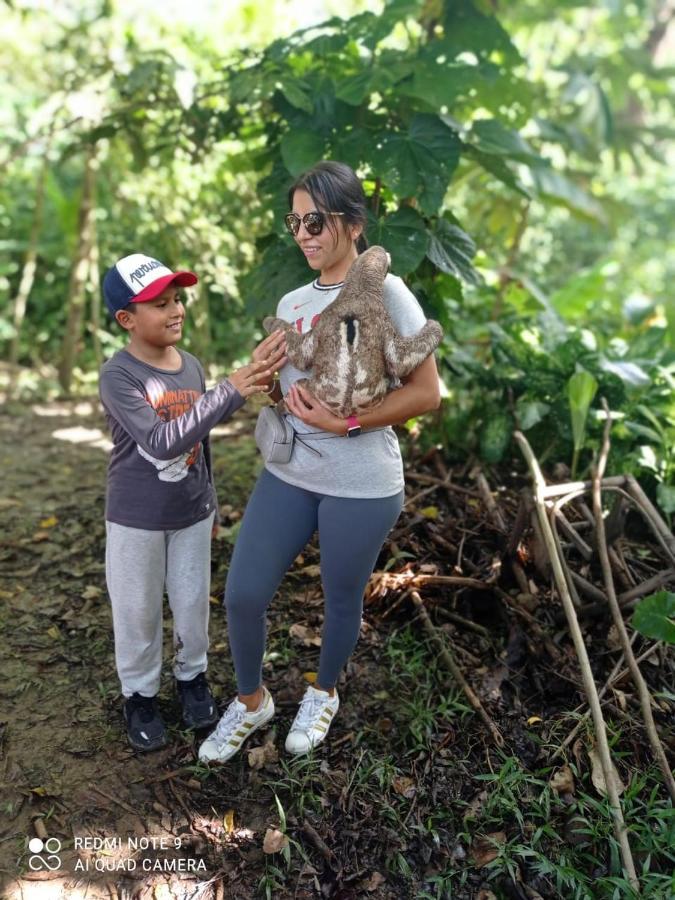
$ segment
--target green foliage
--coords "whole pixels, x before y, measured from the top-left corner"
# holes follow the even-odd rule
[[[572,467],[572,477],[575,476],[579,452],[585,443],[586,423],[588,412],[598,387],[596,379],[588,372],[582,370],[574,373],[570,378],[567,384],[567,391],[570,407],[574,452]]]
[[[37,371],[57,359],[65,320],[86,145],[98,145],[97,223],[100,270],[124,253],[142,248],[173,265],[190,265],[199,272],[201,290],[191,298],[186,346],[220,367],[245,356],[281,295],[311,277],[305,262],[281,227],[291,179],[322,157],[345,160],[363,177],[370,208],[368,239],[384,245],[428,314],[441,320],[447,335],[438,356],[448,395],[440,419],[422,438],[442,442],[451,458],[477,452],[486,462],[506,462],[515,450],[506,435],[517,423],[545,459],[586,464],[600,440],[599,399],[606,396],[613,413],[611,466],[639,474],[667,516],[675,511],[674,315],[671,294],[675,263],[665,251],[673,191],[668,104],[673,74],[659,57],[658,7],[652,0],[637,5],[509,4],[498,9],[479,1],[388,0],[377,13],[354,0],[338,16],[286,36],[275,34],[264,3],[239,13],[241,27],[221,36],[209,25],[160,37],[140,17],[121,26],[118,13],[105,6],[64,17],[8,13],[9,38],[1,52],[7,69],[17,73],[0,104],[8,176],[0,187],[0,341],[13,339],[13,302],[21,282],[33,219],[36,175],[46,155],[49,164],[44,219],[38,240],[35,278],[22,331],[21,362]],[[124,339],[119,330],[95,321],[96,272],[92,272],[88,301],[92,305],[80,355],[82,385],[94,363],[95,340],[110,354]],[[571,418],[566,385],[579,369],[599,383],[581,429],[581,408]],[[233,49],[238,33],[253,34],[244,53]],[[552,17],[557,41],[548,40]]]
[[[632,618],[632,626],[644,636],[675,645],[675,593],[664,590],[643,599],[636,608]]]

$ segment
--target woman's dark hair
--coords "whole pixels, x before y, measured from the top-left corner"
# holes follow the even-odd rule
[[[342,219],[346,225],[361,225],[363,230],[356,243],[357,253],[362,253],[368,246],[365,231],[367,220],[366,198],[360,181],[351,167],[341,162],[329,161],[322,161],[306,172],[299,176],[291,186],[288,193],[289,208],[292,208],[294,195],[297,190],[304,190],[311,196],[319,211],[343,213]],[[330,221],[326,225],[337,240],[334,223]]]

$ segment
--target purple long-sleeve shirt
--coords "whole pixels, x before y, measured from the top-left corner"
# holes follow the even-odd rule
[[[101,399],[112,434],[113,445],[108,470],[106,504],[106,519],[121,525],[149,530],[173,530],[187,527],[207,517],[216,507],[208,441],[209,431],[218,423],[230,417],[246,401],[229,381],[220,382],[212,389],[206,391],[203,369],[195,357],[180,349],[182,365],[178,371],[166,371],[142,362],[125,350],[120,350],[101,369],[99,388]]]

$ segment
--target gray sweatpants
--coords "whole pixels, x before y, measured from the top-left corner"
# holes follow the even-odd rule
[[[106,521],[106,578],[112,608],[116,665],[123,695],[128,697],[135,693],[150,697],[159,691],[162,659],[163,596],[166,589],[174,623],[174,675],[180,680],[189,680],[207,669],[211,534],[213,514],[188,528],[170,531],[151,531],[133,528]]]

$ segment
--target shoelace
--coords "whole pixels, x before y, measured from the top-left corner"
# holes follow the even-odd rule
[[[298,730],[308,731],[313,725],[315,720],[326,702],[325,700],[319,697],[309,695],[302,698],[294,728]]]
[[[218,742],[222,743],[228,738],[229,734],[243,719],[245,711],[237,708],[235,699],[229,706],[217,726],[215,733],[215,737]]]

